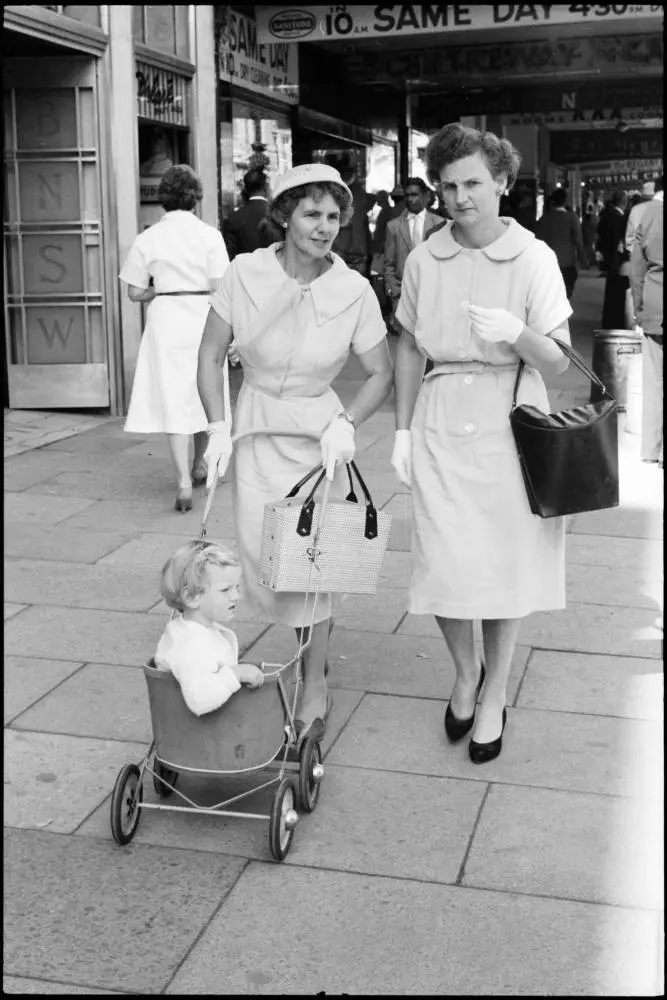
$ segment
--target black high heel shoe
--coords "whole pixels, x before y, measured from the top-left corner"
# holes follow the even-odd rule
[[[466,719],[457,719],[452,710],[450,704],[448,704],[444,719],[444,726],[446,734],[450,742],[456,742],[463,738],[471,729],[474,723],[475,714],[474,710],[472,716]],[[480,679],[476,690],[475,701],[475,706],[485,679],[485,668],[482,662]]]
[[[492,741],[484,743],[478,743],[471,739],[469,746],[469,755],[472,762],[476,764],[481,764],[492,760],[499,756],[502,749],[502,738],[507,719],[506,710],[507,709],[503,708],[502,719],[502,727],[500,736],[496,739]]]

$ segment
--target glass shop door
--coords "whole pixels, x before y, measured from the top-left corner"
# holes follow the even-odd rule
[[[110,403],[109,353],[105,293],[104,243],[97,78],[95,59],[47,57],[43,58],[5,60],[3,68],[4,96],[4,197],[5,342],[10,407],[19,409],[106,408]]]

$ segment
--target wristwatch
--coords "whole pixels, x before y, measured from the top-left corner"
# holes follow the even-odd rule
[[[342,410],[336,416],[345,420],[356,430],[356,423],[351,415],[348,411]]]

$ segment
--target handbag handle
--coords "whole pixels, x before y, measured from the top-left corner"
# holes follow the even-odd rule
[[[314,495],[326,475],[326,470],[321,466],[316,466],[305,475],[286,495],[286,499],[293,499],[302,487],[319,472],[316,480],[310,492],[303,502],[296,530],[300,536],[307,536],[311,533],[315,504]],[[366,501],[366,513],[364,533],[365,538],[372,540],[377,537],[377,511],[374,505],[369,491],[355,463],[346,463],[350,490],[346,498],[347,502],[358,502],[354,487],[351,470],[355,473]]]
[[[554,337],[552,339],[579,370],[591,381],[601,388],[603,393],[611,399],[613,398],[602,381],[598,377],[589,367],[581,355],[569,345]],[[521,377],[526,366],[524,361],[521,358],[518,370],[514,388],[512,404],[512,410],[516,407],[517,394]]]

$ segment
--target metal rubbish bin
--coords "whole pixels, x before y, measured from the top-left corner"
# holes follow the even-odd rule
[[[625,426],[624,428],[626,433],[637,436],[641,436],[643,387],[642,383],[643,357],[641,347],[640,352],[628,355]]]
[[[642,335],[626,329],[604,329],[594,331],[594,341],[592,363],[592,369],[604,384],[611,395],[616,401],[619,410],[624,411],[627,406],[628,363],[631,357],[642,352]],[[602,390],[596,385],[592,383],[590,401],[595,402],[603,398]]]

